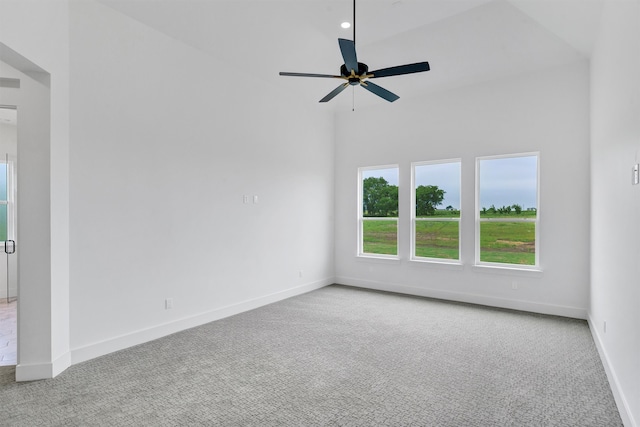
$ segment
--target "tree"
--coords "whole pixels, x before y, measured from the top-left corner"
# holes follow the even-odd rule
[[[416,188],[416,216],[433,215],[437,206],[441,204],[444,199],[445,191],[436,186],[430,185],[425,186],[421,185]]]
[[[516,214],[520,215],[522,211],[522,207],[520,205],[516,204],[512,205],[512,207],[515,211]]]
[[[388,216],[397,216],[398,210],[398,187],[394,185],[390,185],[383,177],[370,177],[363,180],[363,214],[366,216],[383,217]]]

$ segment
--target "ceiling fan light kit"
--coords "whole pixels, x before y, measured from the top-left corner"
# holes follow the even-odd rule
[[[349,86],[360,86],[372,93],[390,102],[396,101],[400,97],[368,80],[375,78],[386,77],[429,71],[430,67],[428,62],[422,62],[397,66],[377,70],[369,72],[369,67],[364,63],[358,62],[357,57],[355,43],[356,29],[355,20],[356,2],[353,0],[353,40],[339,38],[338,41],[341,53],[345,63],[340,67],[340,75],[282,72],[278,73],[282,76],[308,77],[323,78],[333,78],[342,79],[346,81],[324,97],[319,102],[323,103],[331,100]]]

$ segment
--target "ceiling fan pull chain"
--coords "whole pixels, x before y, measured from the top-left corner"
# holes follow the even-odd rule
[[[355,86],[352,86],[352,112],[356,111],[355,110]]]

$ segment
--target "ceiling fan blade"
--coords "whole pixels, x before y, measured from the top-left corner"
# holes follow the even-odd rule
[[[307,77],[311,77],[330,78],[344,78],[341,76],[323,74],[301,73],[285,72],[280,72],[279,75],[284,76],[288,76]]]
[[[340,93],[350,85],[347,83],[345,83],[339,86],[319,101],[320,102],[322,103],[330,101],[332,99]]]
[[[428,62],[421,62],[419,63],[409,64],[381,69],[374,71],[368,73],[373,75],[369,78],[375,78],[392,76],[408,74],[429,71],[430,67]]]
[[[350,40],[344,39],[338,39],[339,44],[340,48],[347,70],[349,73],[353,70],[357,75],[358,71],[358,64],[356,52],[355,47],[355,42]]]
[[[369,81],[362,83],[361,84],[362,87],[371,92],[390,102],[394,102],[396,100],[400,97],[391,92]]]

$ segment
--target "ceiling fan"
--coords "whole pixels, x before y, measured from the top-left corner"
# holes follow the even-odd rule
[[[370,71],[367,65],[358,61],[355,48],[356,30],[355,22],[356,14],[356,0],[353,0],[353,40],[339,38],[338,41],[341,53],[345,63],[340,67],[340,75],[317,74],[285,72],[280,72],[279,75],[284,76],[328,78],[334,78],[347,80],[319,101],[323,103],[331,100],[349,86],[354,86],[359,85],[376,95],[390,102],[397,100],[399,96],[369,81],[369,79],[394,76],[429,71],[430,67],[428,62],[422,62],[397,66]]]

